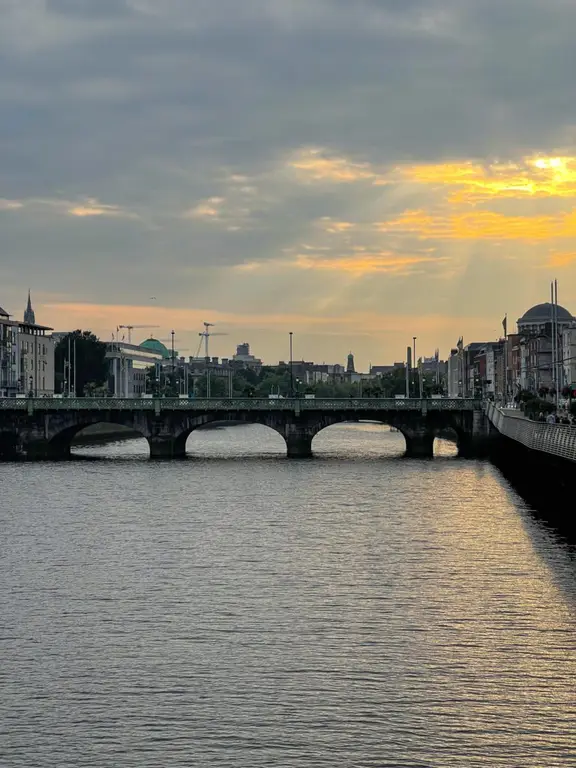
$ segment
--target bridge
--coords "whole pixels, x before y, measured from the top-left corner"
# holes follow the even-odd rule
[[[85,427],[99,423],[116,424],[129,428],[148,439],[151,458],[176,458],[185,456],[187,437],[197,428],[212,422],[229,421],[262,424],[277,431],[285,439],[288,457],[299,458],[312,456],[312,439],[322,429],[338,423],[363,420],[380,422],[396,428],[405,436],[407,457],[432,458],[434,438],[450,429],[455,433],[460,455],[468,457],[483,454],[490,427],[479,399],[378,399],[374,398],[310,399],[211,398],[201,399],[138,398],[134,399],[106,398],[38,398],[16,399],[0,399],[0,458],[61,459],[69,457],[73,438]]]

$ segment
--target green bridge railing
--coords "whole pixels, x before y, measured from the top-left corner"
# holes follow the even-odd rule
[[[473,411],[482,409],[482,401],[478,399],[448,398],[431,399],[349,398],[271,398],[109,398],[0,398],[0,411],[14,410],[33,412],[45,412],[79,410],[89,410],[112,411],[116,410],[167,411],[220,411],[225,412],[242,410],[257,411],[358,411]]]

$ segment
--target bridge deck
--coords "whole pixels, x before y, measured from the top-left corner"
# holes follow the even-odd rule
[[[313,399],[299,398],[272,399],[264,398],[192,398],[188,399],[162,398],[4,398],[0,400],[0,410],[8,411],[13,410],[33,412],[71,411],[76,410],[98,410],[107,411],[120,410],[153,411],[157,412],[170,410],[187,411],[225,411],[236,410],[297,411],[379,411],[423,412],[430,411],[473,411],[482,409],[482,401],[474,399],[392,399],[370,398],[317,398]]]

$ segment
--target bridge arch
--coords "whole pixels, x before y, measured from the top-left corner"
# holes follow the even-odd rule
[[[177,447],[179,454],[209,455],[211,454],[222,455],[223,445],[222,436],[226,436],[228,442],[225,453],[237,454],[254,453],[275,455],[281,453],[285,450],[285,436],[282,429],[268,423],[264,420],[252,417],[241,419],[225,419],[211,418],[207,421],[192,428],[188,428],[177,436]],[[218,427],[229,427],[226,433],[216,429],[211,429],[214,425]],[[254,431],[247,431],[245,427],[256,427]]]
[[[329,446],[330,432],[333,431],[333,435],[337,434],[335,430],[345,425],[364,427],[363,436],[365,440],[365,450],[374,455],[383,457],[404,455],[407,451],[409,438],[402,429],[392,425],[386,420],[371,419],[367,420],[345,418],[329,424],[322,424],[315,432],[312,439],[313,454],[330,450]],[[385,440],[389,433],[386,429],[388,426],[398,434]],[[353,439],[353,431],[346,436]]]
[[[440,456],[445,458],[459,456],[461,455],[461,443],[462,437],[458,430],[450,426],[442,429],[434,430],[433,452],[434,456]]]
[[[100,424],[104,424],[113,427],[121,427],[126,428],[134,435],[138,435],[145,439],[150,443],[149,435],[132,423],[128,424],[124,423],[121,419],[113,420],[98,418],[84,419],[74,424],[69,425],[61,429],[50,437],[47,444],[47,457],[52,458],[67,458],[71,455],[74,439],[82,433],[87,428]]]
[[[432,458],[435,435],[434,430],[434,425],[421,420],[420,415],[415,419],[406,418],[406,414],[398,411],[386,411],[365,414],[340,412],[324,418],[312,427],[312,438],[324,429],[338,424],[354,422],[365,420],[387,425],[396,430],[405,438],[405,449],[404,456],[412,458]]]

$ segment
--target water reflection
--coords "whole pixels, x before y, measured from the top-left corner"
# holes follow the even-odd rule
[[[406,447],[403,435],[399,432],[392,432],[388,426],[369,422],[354,424],[348,423],[334,425],[321,431],[313,440],[313,452],[316,457],[334,457],[343,456],[349,458],[391,457],[404,455]],[[194,430],[187,441],[187,453],[191,456],[208,458],[213,457],[286,456],[285,440],[274,430],[262,425],[254,424],[245,426],[221,427]],[[84,439],[73,444],[73,454],[77,456],[115,458],[120,455],[131,458],[149,456],[148,442],[143,438],[88,442]],[[437,437],[434,443],[434,455],[440,457],[456,457],[458,452],[455,442]]]

